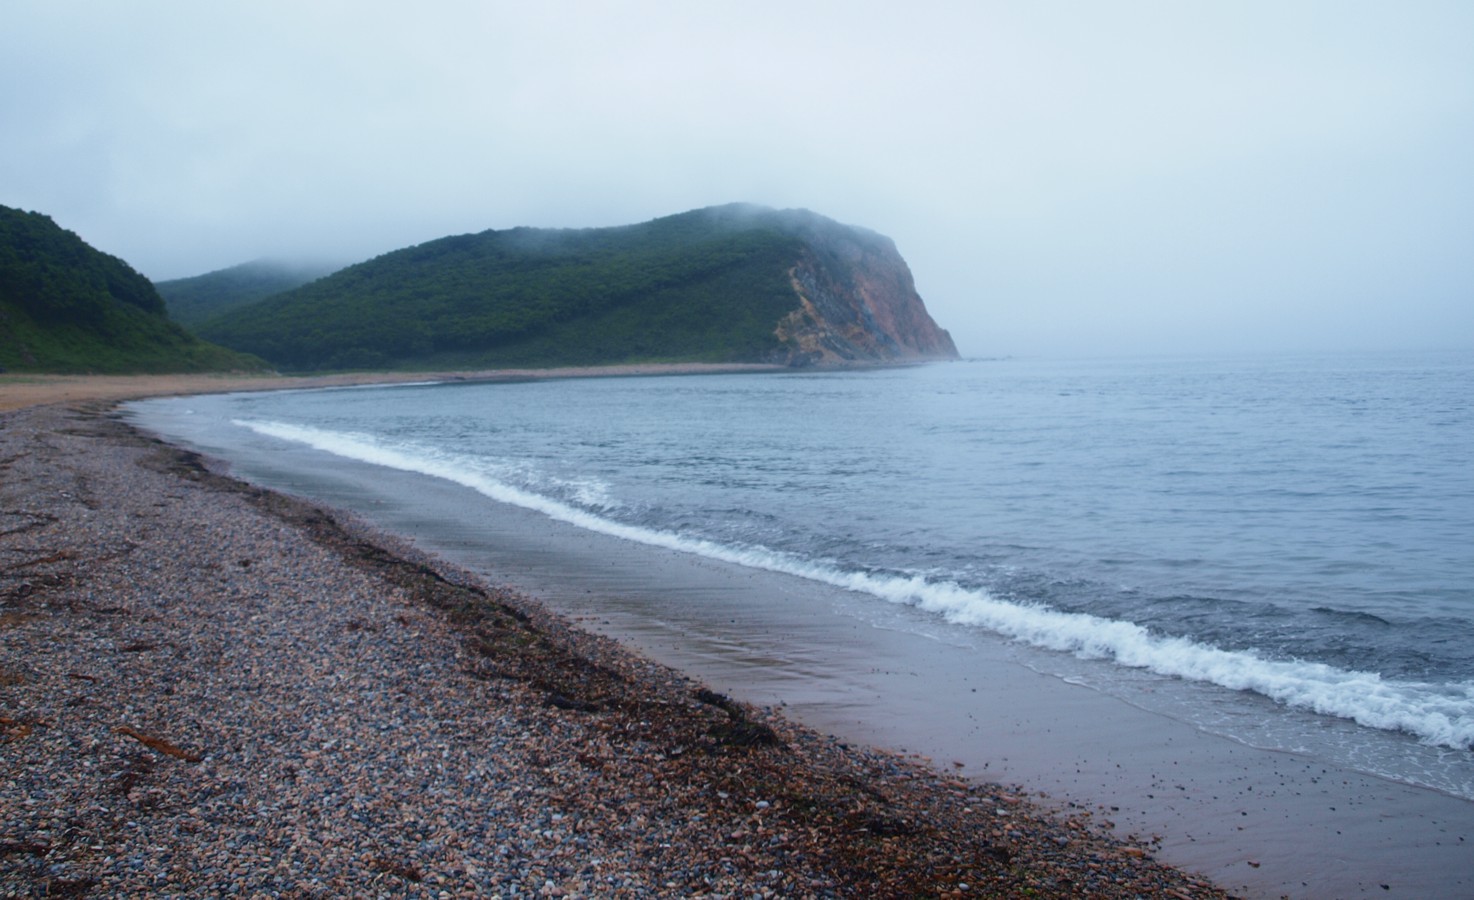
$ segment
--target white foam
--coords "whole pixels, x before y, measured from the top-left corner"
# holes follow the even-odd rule
[[[1251,651],[1229,651],[1181,638],[1155,635],[1135,623],[1001,600],[984,591],[917,575],[876,574],[851,570],[760,547],[736,547],[615,521],[498,479],[492,466],[433,448],[405,444],[389,445],[370,435],[334,432],[277,422],[237,420],[233,423],[274,438],[301,443],[342,457],[440,478],[468,487],[492,499],[530,509],[575,526],[632,541],[742,565],[794,575],[929,611],[957,624],[982,628],[1043,648],[1099,658],[1165,675],[1259,693],[1283,704],[1352,720],[1367,727],[1407,732],[1428,743],[1460,749],[1474,747],[1474,682],[1439,684],[1382,679],[1380,674],[1341,669],[1316,662],[1269,660]]]

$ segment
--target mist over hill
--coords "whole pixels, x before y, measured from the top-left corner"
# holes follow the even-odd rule
[[[273,295],[299,287],[335,271],[341,266],[322,263],[290,262],[262,259],[191,277],[155,282],[155,287],[164,300],[171,319],[187,327],[193,327],[206,320]]]
[[[811,212],[736,204],[696,210],[629,226],[592,229],[509,229],[446,237],[385,254],[288,291],[232,309],[198,324],[200,334],[225,346],[260,356],[285,370],[372,368],[441,369],[659,361],[764,362],[795,366],[957,357],[951,338],[931,320],[914,288],[910,272],[891,240],[868,230],[840,224]]]

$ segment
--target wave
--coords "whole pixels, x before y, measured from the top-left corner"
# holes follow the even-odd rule
[[[800,577],[934,613],[955,624],[980,628],[1045,649],[1072,653],[1169,676],[1260,694],[1288,706],[1351,720],[1363,726],[1411,734],[1426,743],[1458,749],[1474,749],[1474,681],[1444,684],[1386,679],[1377,673],[1343,669],[1317,662],[1269,659],[1249,650],[1228,651],[1185,638],[1155,634],[1136,623],[997,598],[987,591],[927,576],[852,570],[762,547],[740,547],[621,522],[500,479],[481,461],[406,441],[391,445],[371,435],[330,431],[274,421],[233,420],[234,424],[273,438],[300,443],[337,456],[443,479],[467,487],[493,500],[519,506],[581,528],[648,545]]]

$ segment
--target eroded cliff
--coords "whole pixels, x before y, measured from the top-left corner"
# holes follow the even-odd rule
[[[948,332],[935,323],[917,292],[908,266],[890,239],[867,230],[838,223],[808,211],[788,210],[777,214],[785,229],[801,239],[803,250],[788,272],[799,306],[778,323],[777,334],[787,350],[785,362],[791,365],[828,365],[867,361],[896,361],[958,358],[958,352]]]

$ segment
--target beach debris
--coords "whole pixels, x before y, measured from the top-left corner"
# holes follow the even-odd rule
[[[410,882],[419,882],[423,880],[424,876],[420,868],[413,864],[396,862],[387,858],[375,856],[366,860],[367,866],[372,870],[388,874]]]
[[[850,814],[849,821],[854,828],[879,836],[888,837],[908,836],[917,833],[916,826],[902,818],[872,811],[867,810]]]
[[[4,566],[0,571],[11,571],[58,562],[68,561],[76,557],[75,552],[68,550],[63,550],[54,553]]]
[[[42,842],[21,840],[13,841],[0,841],[0,857],[12,854],[27,854],[39,857],[45,856],[51,850],[50,845]]]
[[[138,741],[154,751],[190,762],[199,762],[203,759],[203,755],[185,750],[163,739],[146,735],[126,725],[115,728],[115,733],[130,737]]]
[[[729,722],[713,726],[710,733],[721,743],[738,747],[781,746],[782,741],[771,727],[763,723],[752,721],[742,707],[724,695],[706,688],[700,688],[694,694],[695,698],[702,703],[719,708],[729,716]]]
[[[551,693],[547,699],[547,705],[560,709],[582,712],[598,712],[602,708],[596,703],[572,698],[556,693]]]
[[[33,731],[32,724],[8,717],[0,716],[0,730],[4,731],[6,739],[15,740],[20,740],[30,735]]]

